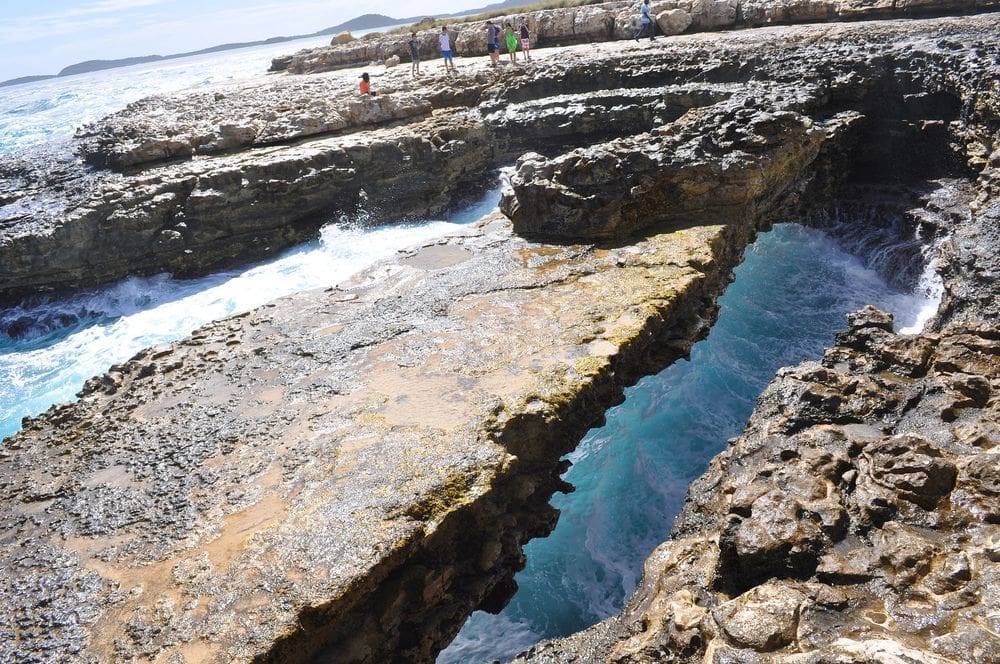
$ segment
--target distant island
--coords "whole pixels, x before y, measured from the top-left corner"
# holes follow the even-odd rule
[[[50,79],[134,65],[206,54],[229,50],[287,42],[301,39],[331,35],[354,30],[372,30],[385,27],[415,23],[428,17],[395,18],[379,14],[364,14],[337,25],[310,34],[274,37],[258,41],[223,44],[199,50],[167,55],[152,55],[110,60],[91,60],[78,63],[63,68],[58,74],[52,75],[24,76],[0,82],[0,87],[12,86]],[[483,7],[449,14],[435,15],[431,18],[452,18],[505,9],[509,9],[534,4],[537,0],[505,0]]]

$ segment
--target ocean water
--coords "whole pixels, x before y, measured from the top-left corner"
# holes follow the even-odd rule
[[[36,145],[68,139],[79,126],[96,121],[144,97],[264,75],[270,66],[272,58],[305,49],[328,45],[331,36],[305,38],[283,43],[258,46],[118,68],[0,88],[0,154],[18,152]],[[352,33],[357,37],[376,30],[363,30]],[[396,25],[378,29],[387,31]]]
[[[628,389],[625,403],[608,412],[606,425],[589,433],[569,459],[574,463],[566,477],[578,491],[552,500],[563,514],[553,535],[527,545],[528,567],[517,577],[522,590],[498,617],[477,612],[439,660],[442,664],[507,659],[540,640],[572,633],[618,611],[638,582],[643,560],[667,535],[690,481],[702,473],[709,460],[742,428],[757,395],[779,367],[818,357],[845,323],[845,314],[870,303],[897,313],[898,328],[915,330],[933,311],[940,286],[927,276],[913,294],[912,274],[888,284],[878,273],[901,274],[885,262],[911,266],[912,248],[894,244],[890,237],[834,236],[793,224],[783,224],[758,238],[721,301],[722,315],[708,338],[695,346],[690,357]],[[181,338],[200,325],[254,307],[285,294],[334,284],[397,250],[439,236],[494,209],[500,190],[495,187],[478,201],[446,219],[369,228],[356,224],[330,224],[317,240],[259,264],[198,279],[178,280],[166,275],[131,279],[62,299],[37,298],[0,311],[0,438],[17,431],[22,417],[39,413],[54,403],[72,400],[84,381],[148,346]],[[275,56],[327,43],[328,37],[311,39],[103,71],[0,89],[0,155],[67,140],[78,125],[96,120],[142,97],[263,74]],[[865,260],[848,253],[842,246],[868,253]]]
[[[22,417],[38,414],[55,403],[70,401],[88,377],[105,372],[112,364],[122,362],[146,347],[182,338],[202,324],[259,306],[280,296],[334,284],[397,251],[443,235],[494,210],[501,190],[498,185],[443,220],[385,225],[373,228],[351,223],[334,223],[322,228],[320,239],[289,251],[272,260],[243,269],[224,272],[197,279],[179,280],[165,274],[151,277],[133,277],[107,287],[86,291],[65,299],[35,298],[0,311],[0,439],[18,431]]]
[[[867,263],[893,255],[891,238],[882,237],[863,259],[846,252],[829,234],[795,224],[780,224],[757,239],[736,271],[736,278],[720,300],[720,317],[707,338],[694,346],[689,360],[682,360],[627,390],[625,402],[609,411],[604,426],[591,430],[568,459],[573,463],[564,478],[576,487],[575,493],[554,496],[552,504],[562,511],[557,527],[549,537],[535,540],[526,545],[527,566],[516,578],[520,588],[510,604],[498,615],[475,612],[452,645],[438,657],[438,664],[475,663],[508,660],[537,642],[576,632],[618,612],[639,582],[645,558],[667,537],[690,482],[703,473],[710,459],[724,449],[727,440],[741,432],[759,394],[780,367],[820,357],[836,332],[846,328],[846,314],[871,303],[895,314],[897,332],[916,332],[935,311],[941,287],[932,270],[926,270],[915,292],[899,291]]]
[[[324,228],[318,241],[303,245],[267,262],[198,279],[178,280],[166,275],[131,279],[62,299],[35,298],[0,311],[0,439],[18,430],[23,416],[39,414],[53,404],[71,400],[87,378],[103,372],[147,346],[181,338],[202,324],[254,307],[283,295],[336,283],[400,249],[447,233],[454,225],[473,221],[494,209],[499,198],[499,185],[445,219],[368,228],[360,224],[331,224]],[[327,36],[120,68],[0,88],[0,154],[19,152],[30,155],[33,148],[58,145],[70,137],[78,126],[124,108],[130,102],[146,96],[260,75],[267,71],[272,57],[330,43]]]

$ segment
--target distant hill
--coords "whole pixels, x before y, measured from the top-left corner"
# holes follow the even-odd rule
[[[136,64],[141,64],[163,60],[166,56],[154,55],[144,56],[113,60],[95,60],[87,61],[68,66],[61,70],[56,76],[61,77],[113,68],[128,66]]]
[[[281,36],[258,41],[224,44],[199,50],[163,56],[153,55],[111,60],[92,60],[78,63],[65,67],[57,75],[27,76],[0,82],[0,87],[22,84],[51,78],[67,76],[133,65],[205,54],[228,50],[286,42],[306,38],[330,35],[353,30],[370,30],[397,25],[415,23],[426,17],[395,18],[379,14],[365,14],[342,23],[307,35]],[[538,0],[503,0],[505,1],[450,14],[436,15],[432,18],[447,18],[460,17],[535,4]]]
[[[420,20],[418,19],[399,19],[379,14],[366,14],[345,22],[333,27],[327,28],[316,33],[316,35],[329,35],[336,34],[347,31],[362,30],[368,30]]]
[[[56,77],[53,75],[40,75],[36,76],[29,76],[21,77],[0,82],[0,87],[10,86],[29,83],[54,78]]]

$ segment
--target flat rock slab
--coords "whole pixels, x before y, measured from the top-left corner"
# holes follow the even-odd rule
[[[591,426],[636,372],[629,367],[675,343],[681,353],[704,322],[689,315],[711,305],[746,237],[732,243],[732,227],[710,226],[663,232],[630,246],[539,245],[512,236],[509,223],[497,214],[456,235],[407,253],[338,287],[296,295],[235,318],[206,326],[175,345],[151,349],[87,384],[80,402],[51,408],[0,447],[0,601],[9,608],[0,617],[0,660],[64,661],[67,652],[80,661],[249,661],[272,654],[276,643],[303,642],[299,659],[323,644],[305,635],[317,611],[344,616],[337,602],[376,585],[417,551],[449,515],[485,500],[518,462],[555,461],[566,448],[566,417],[579,411]]]

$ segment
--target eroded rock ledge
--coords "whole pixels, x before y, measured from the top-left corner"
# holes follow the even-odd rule
[[[996,0],[784,0],[778,3],[771,0],[655,0],[650,3],[650,13],[657,25],[657,34],[664,35],[736,28],[759,27],[765,25],[910,17],[996,10],[1000,5]],[[639,3],[630,1],[612,1],[573,7],[516,13],[492,19],[502,25],[525,18],[531,31],[534,48],[604,41],[631,39],[636,31]],[[338,43],[336,39],[329,47],[306,49],[292,55],[274,58],[270,71],[285,71],[296,74],[323,72],[345,67],[409,60],[408,35],[372,33],[361,39]],[[457,22],[449,26],[453,45],[458,56],[481,56],[487,53],[482,22]],[[437,39],[440,29],[421,29],[418,24],[415,29],[421,57],[428,60],[440,57]]]
[[[362,179],[343,158],[364,160],[410,135],[413,154],[436,155],[401,174],[416,206],[433,197],[418,169],[479,135],[508,155],[531,143],[544,154],[523,160],[508,209],[528,195],[578,196],[581,205],[621,200],[619,219],[636,219],[628,154],[639,151],[634,124],[599,123],[585,102],[593,97],[613,107],[612,89],[645,80],[624,117],[642,119],[659,163],[670,163],[688,197],[690,217],[663,214],[621,227],[614,242],[532,242],[497,214],[461,234],[412,251],[333,289],[297,295],[236,318],[209,325],[178,344],[148,350],[87,384],[78,403],[53,407],[0,447],[0,603],[0,659],[139,661],[430,661],[474,608],[499,609],[510,595],[525,540],[547,533],[555,520],[546,500],[561,487],[559,459],[635,379],[677,358],[707,329],[732,268],[756,231],[786,214],[829,203],[848,180],[866,181],[890,155],[916,159],[900,178],[978,177],[970,212],[928,229],[952,232],[944,267],[948,286],[946,328],[925,340],[897,342],[874,313],[855,326],[841,353],[798,377],[801,395],[822,431],[856,424],[829,453],[836,473],[865,456],[847,443],[880,426],[886,439],[916,431],[910,404],[935,404],[956,373],[966,401],[950,403],[957,424],[992,418],[993,364],[944,366],[935,355],[962,335],[987,359],[995,333],[973,320],[995,320],[996,237],[997,17],[777,29],[682,40],[644,49],[575,53],[490,87],[481,112],[441,109],[415,126],[387,127],[169,164],[149,164],[139,173],[87,175],[124,184],[117,205],[98,201],[80,215],[133,212],[124,227],[150,228],[142,205],[163,202],[169,224],[177,222],[163,187],[178,178],[197,184],[183,204],[219,211],[261,199],[278,207],[259,218],[281,230],[290,180],[319,197],[356,195]],[[810,545],[787,560],[763,554],[742,566],[739,542],[715,558],[741,571],[763,558],[765,578],[730,575],[761,590],[717,613],[737,627],[753,606],[772,602],[768,583],[793,582],[805,607],[822,557],[842,540],[861,547],[868,532],[837,513],[793,509],[795,523],[786,523],[789,501],[824,501],[806,482],[770,512]],[[861,523],[880,529],[927,510],[926,488],[946,507],[967,482],[966,438],[927,433],[929,456],[955,467],[953,488],[914,477],[893,511]],[[571,139],[518,132],[550,113],[582,121],[582,151],[562,155]],[[705,494],[706,513],[682,522],[691,529],[753,520],[757,496],[737,511],[708,512],[730,494]],[[699,619],[754,588],[708,584],[716,605],[695,595],[681,613]],[[604,656],[636,633],[619,621],[579,651]],[[824,455],[819,433],[797,453],[764,461],[809,464]],[[733,175],[727,197],[704,197],[705,174]],[[855,493],[863,468],[850,480],[842,472],[819,488]],[[269,179],[272,163],[295,164],[288,181]],[[450,192],[490,159],[449,181]],[[984,558],[966,550],[971,576]],[[418,136],[431,127],[441,131],[441,143]],[[71,233],[74,227],[53,222],[48,234]],[[700,649],[712,633],[698,633],[689,646]],[[791,642],[767,638],[764,647],[790,647]],[[535,653],[558,658],[562,644]],[[217,227],[208,237],[230,247]],[[584,189],[594,181],[609,197]]]
[[[872,308],[851,317],[850,328],[820,362],[783,370],[762,395],[746,429],[693,486],[671,537],[648,558],[641,586],[621,615],[565,640],[541,645],[518,660],[532,662],[629,662],[688,661],[847,662],[993,662],[1000,648],[996,619],[1000,573],[1000,409],[996,393],[1000,380],[1000,326],[957,321],[936,332],[913,336],[893,335],[891,317]]]
[[[305,661],[328,648],[334,661],[428,661],[474,608],[505,603],[525,540],[549,532],[555,516],[546,502],[559,483],[559,459],[640,374],[677,358],[707,327],[715,299],[754,229],[750,225],[708,226],[651,235],[647,240],[619,248],[536,245],[511,236],[508,222],[493,216],[461,236],[428,246],[339,288],[286,298],[251,314],[208,326],[174,346],[151,349],[87,384],[78,403],[52,408],[0,447],[1,599],[8,609],[0,620],[0,659],[57,661],[67,652],[84,661],[257,661]]]
[[[520,221],[544,204],[567,208],[561,193],[577,185],[563,164],[590,164],[591,190],[609,175],[632,173],[636,201],[665,206],[655,195],[662,184],[684,193],[687,212],[758,205],[763,194],[774,199],[766,207],[798,211],[799,199],[822,205],[865,152],[851,148],[856,140],[901,153],[899,176],[907,176],[943,143],[955,144],[956,159],[975,173],[996,159],[990,135],[968,130],[990,113],[991,71],[976,63],[990,62],[995,18],[985,15],[967,19],[762,29],[727,35],[679,37],[650,45],[614,44],[541,53],[538,63],[500,76],[486,73],[482,61],[459,77],[428,76],[418,91],[402,89],[408,75],[393,74],[380,98],[358,100],[351,76],[286,77],[139,103],[82,131],[71,148],[98,168],[80,165],[73,155],[0,159],[0,300],[164,271],[191,276],[270,255],[313,235],[330,219],[361,214],[370,223],[437,215],[463,198],[492,170],[531,150],[554,161],[540,170],[554,174],[547,192],[536,187],[533,203],[512,215],[525,233],[539,223]],[[797,154],[803,167],[819,169],[808,178],[793,168],[777,180],[755,178],[756,169],[779,167]],[[654,144],[661,155],[638,165],[646,144]],[[692,179],[715,181],[715,191],[698,193]],[[590,201],[577,209],[597,212],[599,196]],[[650,178],[660,167],[678,177]],[[617,232],[642,230],[627,222]],[[592,148],[579,155],[566,150]]]

